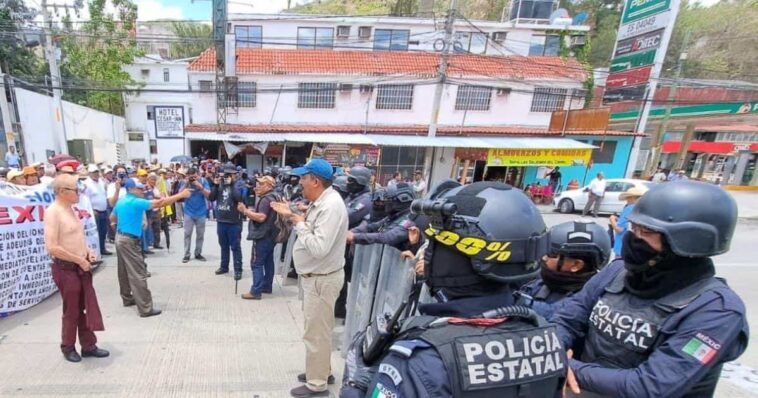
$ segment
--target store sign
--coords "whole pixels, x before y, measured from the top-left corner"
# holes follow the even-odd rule
[[[623,17],[621,23],[624,24],[644,18],[654,14],[657,14],[669,9],[671,0],[631,0],[626,3]]]
[[[611,74],[607,77],[606,84],[606,88],[616,88],[628,86],[633,86],[645,83],[648,81],[653,66],[647,66],[640,68]]]
[[[656,30],[665,28],[667,25],[671,17],[671,11],[667,11],[662,13],[646,17],[626,24],[622,24],[619,28],[617,40],[621,40]]]
[[[644,34],[624,40],[618,41],[616,48],[615,57],[618,57],[623,55],[645,50],[656,49],[660,46],[665,28]]]
[[[670,117],[681,117],[706,116],[736,114],[758,113],[758,100],[753,102],[737,103],[718,103],[693,105],[673,107],[671,113]],[[612,113],[610,116],[610,120],[614,121],[633,120],[638,118],[638,109],[632,111]],[[665,112],[665,108],[658,108],[650,110],[650,118],[659,118],[664,116]],[[609,93],[607,91],[604,98],[608,97]],[[623,88],[622,91],[631,88]]]
[[[158,138],[184,138],[184,114],[182,106],[154,106],[154,116],[156,136]]]
[[[333,144],[319,145],[314,143],[311,153],[311,159],[321,158],[326,160],[334,166],[342,165],[343,166],[360,166],[373,167],[378,165],[380,153],[379,147],[371,145]]]
[[[592,154],[592,149],[490,149],[488,153],[487,162],[487,167],[498,166],[568,166],[588,164]]]
[[[610,73],[620,72],[653,64],[656,56],[656,50],[649,50],[642,52],[623,56],[613,59],[610,64]]]

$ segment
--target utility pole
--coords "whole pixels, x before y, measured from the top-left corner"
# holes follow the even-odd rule
[[[453,34],[456,12],[455,8],[456,0],[450,0],[445,26],[445,31],[444,46],[442,50],[438,71],[437,84],[435,90],[432,114],[428,134],[429,137],[434,137],[436,136],[441,100],[444,89],[448,64],[449,51],[453,44]]]
[[[670,118],[674,101],[675,101],[684,64],[687,58],[687,49],[691,31],[687,30],[683,38],[682,47],[677,64],[674,81],[669,91],[667,101],[665,113],[660,123],[656,132],[652,137],[651,156],[650,162],[646,166],[644,175],[649,176],[657,169],[660,158],[661,147],[664,136],[666,132],[668,122]],[[682,148],[684,152],[686,155],[686,148]],[[680,144],[685,145],[684,140]]]
[[[47,31],[45,41],[45,55],[49,65],[50,70],[53,98],[53,112],[56,121],[54,131],[56,140],[58,141],[58,153],[68,154],[67,138],[62,101],[62,84],[58,60],[58,53],[53,41],[52,29],[53,29],[52,21],[49,14],[47,0],[41,0],[41,9],[44,25]],[[71,7],[63,5],[58,7]]]

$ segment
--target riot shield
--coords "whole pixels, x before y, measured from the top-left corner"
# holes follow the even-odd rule
[[[411,260],[401,260],[401,252],[397,249],[387,245],[383,250],[379,273],[377,280],[375,294],[375,298],[371,313],[370,322],[385,315],[392,316],[400,306],[403,301],[408,299],[414,284],[415,278],[415,273],[414,269],[415,261]]]
[[[356,334],[365,329],[369,322],[374,302],[377,278],[379,273],[384,246],[379,244],[370,245],[356,245],[354,255],[352,277],[349,285],[347,303],[347,312],[341,354],[345,355],[350,344]]]

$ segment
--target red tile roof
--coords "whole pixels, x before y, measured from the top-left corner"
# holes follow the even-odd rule
[[[394,75],[403,74],[421,77],[432,77],[436,75],[440,57],[440,53],[424,52],[351,51],[289,49],[261,49],[239,48],[237,52],[237,61],[236,70],[238,74],[317,74],[340,75]],[[450,54],[448,72],[450,77],[481,76],[515,79],[559,79],[582,80],[586,79],[586,71],[575,59],[569,58],[538,56],[491,56],[460,54]],[[215,50],[209,47],[189,65],[189,70],[211,72],[215,70]]]
[[[426,135],[428,131],[428,125],[408,125],[402,126],[372,125],[368,126],[358,125],[335,125],[269,124],[250,125],[228,124],[223,126],[220,130],[231,133],[319,133],[326,134],[333,133],[376,134],[399,135]],[[455,126],[439,126],[438,131],[438,136],[561,136],[561,131],[550,131],[546,129],[514,126],[467,126],[463,127]],[[605,131],[599,130],[582,130],[580,131],[567,131],[565,135],[596,135],[619,136],[631,136],[640,135],[630,132],[609,130]],[[191,124],[184,127],[186,132],[217,132],[217,124]]]

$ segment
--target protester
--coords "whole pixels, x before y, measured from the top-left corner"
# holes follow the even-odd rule
[[[423,198],[426,192],[427,186],[426,182],[423,177],[423,173],[420,171],[416,171],[414,177],[414,181],[412,185],[414,193],[416,198]]]
[[[85,180],[84,184],[85,188],[82,194],[88,197],[93,209],[98,232],[101,255],[111,255],[112,253],[106,249],[105,245],[108,229],[108,205],[106,193],[106,187],[104,182],[100,177],[100,171],[95,164],[90,164],[87,169],[89,173],[89,177]]]
[[[709,397],[714,395],[724,363],[738,358],[746,349],[749,336],[744,303],[724,281],[716,278],[712,256],[728,252],[737,222],[737,206],[733,198],[719,187],[698,181],[656,185],[641,197],[628,217],[631,227],[622,247],[622,259],[616,260],[595,276],[556,313],[553,319],[564,347],[569,350],[583,343],[583,351],[579,357],[569,361],[568,386],[573,393],[619,397]]]
[[[27,166],[23,168],[23,174],[25,178],[25,185],[29,186],[33,186],[39,184],[39,178],[37,172],[37,170],[32,166]]]
[[[272,176],[263,176],[258,178],[255,188],[255,195],[260,198],[255,206],[255,210],[251,210],[241,203],[237,205],[241,213],[251,220],[248,225],[248,235],[247,239],[253,241],[251,264],[253,276],[253,282],[249,292],[242,294],[242,299],[255,300],[260,300],[263,293],[273,293],[274,261],[273,254],[275,243],[275,238],[280,232],[276,224],[277,215],[272,208],[272,204],[277,202],[277,196],[274,191],[275,181]]]
[[[616,257],[621,257],[623,242],[625,235],[629,229],[629,224],[628,217],[631,213],[637,201],[648,190],[644,188],[633,187],[624,192],[619,195],[619,200],[625,200],[627,203],[618,216],[612,214],[608,221],[614,233],[614,241],[613,250]]]
[[[148,209],[158,209],[168,205],[182,198],[190,197],[190,191],[186,188],[176,195],[162,199],[150,201],[143,199],[144,193],[144,186],[132,179],[127,179],[123,188],[127,191],[127,195],[116,204],[111,215],[111,220],[117,231],[116,243],[118,263],[118,278],[121,296],[124,306],[131,306],[136,304],[140,317],[148,317],[161,314],[161,310],[154,308],[151,293],[147,285],[147,272],[140,242],[146,224],[145,213]]]
[[[394,173],[392,178],[387,184],[388,187],[394,185],[398,183],[403,182],[402,175],[400,172],[395,172],[397,173]]]
[[[5,153],[5,162],[9,168],[21,169],[21,161],[20,156],[16,153],[16,149],[13,145],[8,147],[9,151]]]
[[[599,172],[596,177],[585,190],[588,194],[588,200],[581,215],[586,216],[588,212],[592,209],[593,217],[597,217],[600,206],[604,196],[605,196],[606,184],[603,173]]]
[[[306,384],[291,390],[291,396],[298,397],[328,396],[327,384],[331,371],[332,332],[334,325],[334,305],[343,284],[344,274],[344,256],[348,226],[348,214],[342,198],[331,187],[333,169],[329,163],[322,159],[313,159],[303,167],[292,170],[294,174],[301,176],[300,184],[303,188],[303,196],[312,203],[305,216],[293,213],[287,203],[274,203],[270,206],[281,216],[289,219],[295,227],[298,237],[293,248],[293,256],[296,269],[301,278],[303,291],[304,334],[303,338],[306,350],[306,373],[298,376],[298,380]]]
[[[245,198],[236,187],[236,180],[237,170],[232,166],[228,166],[223,169],[223,177],[214,181],[208,200],[216,203],[217,223],[217,234],[221,252],[220,267],[215,271],[216,275],[229,273],[230,250],[233,256],[234,280],[240,280],[242,273],[242,261],[241,236],[243,216],[238,209],[239,204],[244,204]]]
[[[46,164],[43,166],[44,170],[44,175],[40,178],[40,182],[44,184],[48,184],[52,183],[53,180],[57,173],[57,171],[55,166],[51,164]]]
[[[176,178],[171,188],[171,193],[174,194],[178,192],[180,187],[184,184],[186,184],[186,169],[180,167],[176,172]],[[176,222],[183,226],[184,224],[183,199],[174,204],[175,214],[176,214],[175,218]]]
[[[188,188],[192,194],[183,201],[184,231],[184,256],[181,262],[186,263],[190,261],[191,245],[193,230],[196,234],[196,238],[194,254],[194,258],[201,261],[206,261],[206,257],[202,256],[202,252],[206,222],[208,217],[208,208],[207,199],[210,194],[210,184],[205,178],[198,175],[198,169],[192,166],[187,172],[187,180],[180,183],[180,190]]]
[[[675,171],[673,170],[669,173],[668,180],[668,181],[672,182],[677,181],[681,181],[688,180],[688,178],[685,174],[685,171],[682,169],[680,169]]]
[[[652,179],[653,182],[657,183],[661,183],[666,181],[667,180],[667,176],[666,175],[661,168],[658,168]]]
[[[4,167],[0,167],[0,182],[4,182],[3,183],[7,182],[7,174],[9,171],[8,169]]]
[[[161,225],[162,213],[164,208],[163,207],[156,210],[149,210],[147,213],[148,227],[151,231],[150,235],[152,239],[150,242],[152,247],[159,250],[164,248],[160,245],[161,237]],[[161,193],[157,186],[158,180],[158,176],[153,172],[148,174],[146,181],[146,192],[145,199],[161,199],[168,196]],[[147,193],[149,190],[149,196]]]
[[[559,166],[556,166],[555,168],[551,170],[551,172],[547,174],[547,176],[549,180],[548,184],[553,192],[556,192],[559,187],[561,183],[562,177]]]
[[[15,169],[12,169],[8,171],[6,178],[8,182],[13,184],[22,186],[26,185],[26,179],[23,173],[23,171]]]
[[[61,350],[67,361],[80,362],[82,357],[107,357],[109,352],[97,347],[97,339],[94,332],[105,330],[92,280],[91,263],[97,260],[96,256],[87,246],[83,226],[72,207],[79,202],[79,190],[77,186],[77,179],[73,176],[64,174],[56,177],[52,184],[55,200],[45,211],[44,228],[45,248],[54,261],[51,267],[53,279],[62,297],[63,306]],[[81,349],[81,357],[75,348],[77,333]]]

